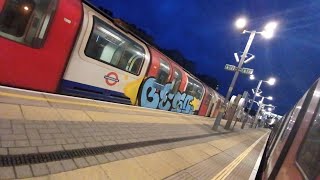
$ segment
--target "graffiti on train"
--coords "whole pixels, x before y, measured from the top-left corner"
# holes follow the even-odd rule
[[[140,95],[140,105],[144,107],[152,108],[170,111],[178,112],[183,113],[192,114],[194,110],[194,106],[192,104],[193,99],[194,101],[194,97],[185,93],[177,92],[175,94],[171,93],[171,91],[173,87],[173,83],[168,83],[164,86],[157,83],[155,78],[153,77],[149,77],[151,78],[146,79],[142,87]]]

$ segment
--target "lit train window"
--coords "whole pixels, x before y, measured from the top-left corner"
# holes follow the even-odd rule
[[[173,78],[173,82],[174,84],[171,92],[174,94],[178,92],[180,86],[182,81],[182,74],[180,70],[176,69],[174,71]]]
[[[40,47],[43,45],[45,36],[56,7],[56,0],[37,1],[33,0],[6,0],[3,7],[0,11],[0,36],[7,38],[14,41],[28,45],[34,47]]]
[[[190,77],[188,77],[188,82],[186,90],[186,94],[190,95],[195,97],[195,98],[200,100],[202,98],[203,94],[203,86],[192,78]]]
[[[127,72],[137,75],[139,74],[142,67],[145,55],[145,51],[140,45],[133,41],[128,38],[101,20],[94,16],[94,23],[92,31],[85,50],[85,54],[89,57]]]
[[[166,84],[170,74],[170,64],[166,61],[160,58],[160,66],[157,77],[157,83],[164,85]]]
[[[297,162],[304,174],[309,179],[315,179],[319,178],[320,174],[319,175],[320,169],[320,106],[318,110],[318,111],[315,115],[312,123],[308,130],[308,131],[300,147],[300,150],[297,157]]]

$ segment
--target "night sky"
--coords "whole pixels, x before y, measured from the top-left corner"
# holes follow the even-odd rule
[[[275,38],[269,40],[263,39],[260,35],[256,36],[250,50],[257,58],[244,67],[254,68],[254,73],[257,78],[267,80],[271,75],[278,79],[276,85],[271,87],[264,83],[262,87],[263,96],[274,96],[274,101],[265,100],[265,104],[271,103],[277,106],[275,112],[282,115],[292,108],[305,92],[320,75],[320,0],[244,0],[240,1],[230,0],[174,0],[137,0],[133,1],[125,0],[90,0],[97,6],[101,6],[113,12],[114,16],[136,25],[144,30],[154,38],[156,44],[165,49],[177,49],[187,58],[196,63],[197,72],[210,75],[218,79],[220,86],[219,92],[225,96],[234,74],[224,70],[225,63],[236,64],[232,53],[243,51],[249,36],[248,34],[242,34],[234,28],[234,21],[238,16],[243,15],[249,19],[248,30],[262,30],[265,23],[271,20],[279,21],[279,26]],[[246,90],[250,91],[257,86],[258,81],[250,81],[247,75],[240,75],[236,84],[233,94],[241,93]]]

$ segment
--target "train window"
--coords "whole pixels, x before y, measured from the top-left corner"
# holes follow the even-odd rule
[[[85,54],[89,57],[127,72],[137,75],[139,74],[142,67],[145,55],[145,51],[140,45],[133,41],[129,39],[113,28],[98,18],[93,16],[94,22],[93,28],[85,50]]]
[[[315,114],[314,119],[308,130],[308,131],[300,147],[300,150],[297,157],[297,162],[301,169],[308,178],[309,179],[316,179],[318,175],[319,177],[320,167],[320,108],[319,106],[317,114]]]
[[[0,36],[7,38],[14,41],[28,45],[34,47],[42,47],[44,40],[51,18],[55,11],[56,5],[57,4],[56,0],[39,1],[31,0],[6,0],[0,12]]]
[[[203,86],[192,78],[190,77],[188,77],[188,82],[186,90],[186,94],[190,95],[195,97],[195,98],[200,100],[202,98],[203,94]]]
[[[178,92],[180,86],[182,81],[182,74],[180,70],[176,69],[174,71],[173,78],[173,82],[174,84],[171,92],[174,94]]]
[[[201,84],[197,82],[193,85],[195,86],[195,90],[196,94],[195,97],[200,100],[202,98],[203,94],[203,88]]]
[[[166,61],[160,58],[160,66],[157,77],[157,83],[164,85],[166,84],[170,74],[170,64]]]

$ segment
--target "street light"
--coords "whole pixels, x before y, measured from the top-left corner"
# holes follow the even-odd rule
[[[272,96],[268,96],[267,98],[266,96],[266,99],[271,100],[273,100],[273,97]]]
[[[271,22],[270,22],[267,24],[266,25],[264,29],[265,30],[261,32],[263,37],[266,37],[264,38],[269,39],[273,37],[274,36],[274,32],[278,25],[278,23],[273,21]]]
[[[272,77],[270,78],[269,79],[267,82],[269,85],[274,85],[276,81],[276,79]]]
[[[256,96],[265,98],[269,100],[273,100],[273,97],[272,96],[264,97],[260,95],[262,94],[257,94]]]
[[[270,77],[267,81],[263,80],[260,80],[258,84],[255,92],[254,93],[253,100],[250,105],[248,109],[248,112],[244,118],[246,118],[241,122],[243,122],[241,128],[243,129],[247,121],[248,115],[250,112],[252,108],[254,100],[255,100],[256,96],[260,96],[260,94],[258,93],[263,82],[265,82],[269,84],[270,85],[274,85],[276,81],[277,80],[273,77]],[[273,99],[271,96],[266,99],[268,99],[272,100]],[[250,76],[250,80],[254,80],[255,78],[252,79]],[[253,77],[255,76],[253,75],[252,75]]]
[[[263,102],[265,98],[269,100],[273,100],[273,97],[271,96],[267,96],[269,97],[261,96],[260,94],[257,96],[261,97],[261,99],[258,104],[259,107],[257,111],[254,119],[250,127],[253,127],[253,124],[257,121],[260,111],[267,105],[263,104]],[[258,124],[257,122],[256,125]]]
[[[249,80],[254,80],[255,78],[256,77],[252,74],[252,76],[251,74],[249,78],[251,79]]]
[[[240,17],[242,18],[238,18],[235,23],[236,28],[239,29],[244,29],[246,27],[247,23],[247,21],[245,17]]]
[[[217,130],[222,118],[224,113],[225,113],[226,106],[232,93],[233,89],[239,74],[239,71],[237,70],[235,73],[229,88],[225,99],[221,109],[216,119],[212,128],[213,130]],[[256,30],[250,31],[244,30],[243,33],[250,33],[250,35],[245,48],[241,57],[240,61],[238,65],[238,69],[240,69],[241,69],[244,62],[246,58],[249,51],[251,45],[256,34],[260,34],[263,35],[263,33],[261,32],[257,32]],[[244,17],[237,19],[237,21],[235,23],[236,27],[239,29],[239,28],[243,29],[246,27],[247,21]],[[272,24],[268,23],[265,27],[264,32],[270,33],[271,31],[273,36],[273,34],[277,25],[273,23]],[[225,124],[225,129],[229,129],[232,119],[231,121],[227,121],[226,126]]]

